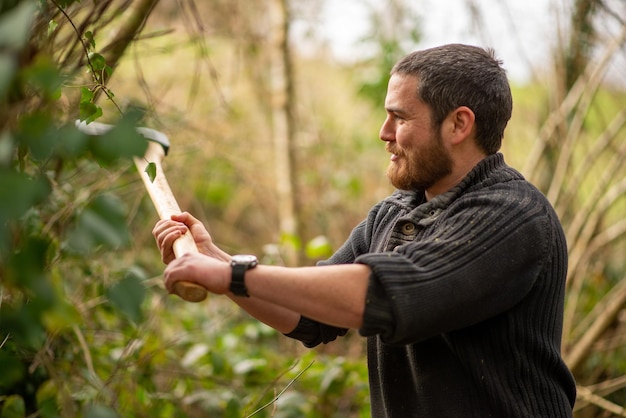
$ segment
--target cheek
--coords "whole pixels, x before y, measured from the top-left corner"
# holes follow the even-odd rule
[[[396,142],[399,147],[403,149],[411,149],[415,147],[415,138],[414,131],[407,129],[403,129],[401,128],[396,131]]]

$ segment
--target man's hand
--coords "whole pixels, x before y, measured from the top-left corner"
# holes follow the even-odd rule
[[[183,256],[171,261],[163,273],[167,290],[172,293],[174,283],[181,280],[198,284],[202,286],[212,293],[217,294],[224,294],[228,292],[231,279],[231,268],[228,262],[218,260],[212,257],[201,254],[185,254]]]
[[[179,238],[186,233],[191,233],[200,253],[225,261],[229,260],[230,256],[221,250],[215,245],[211,236],[201,221],[200,221],[187,212],[184,212],[178,215],[172,215],[171,219],[159,220],[156,224],[152,231],[160,251],[162,260],[167,265],[175,259],[175,255],[173,251],[173,243]]]

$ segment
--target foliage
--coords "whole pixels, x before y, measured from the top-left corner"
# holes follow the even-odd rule
[[[0,276],[2,280],[0,314],[2,342],[0,354],[0,367],[3,371],[0,381],[2,416],[15,416],[38,413],[42,416],[56,417],[64,408],[69,415],[79,408],[75,405],[60,407],[68,387],[62,383],[75,371],[67,367],[74,354],[70,336],[84,326],[84,305],[75,303],[73,292],[80,291],[90,298],[94,290],[107,293],[112,304],[135,319],[143,294],[135,292],[129,300],[129,284],[145,279],[145,274],[130,274],[130,267],[122,268],[118,274],[126,279],[102,288],[95,280],[88,280],[75,287],[80,281],[66,280],[68,275],[91,275],[88,258],[109,250],[119,250],[129,245],[125,208],[120,199],[109,193],[100,180],[118,167],[122,161],[145,151],[145,141],[135,133],[133,114],[124,115],[113,133],[99,137],[90,137],[77,130],[73,123],[58,121],[55,109],[61,97],[61,86],[74,76],[56,65],[52,56],[45,52],[45,40],[40,44],[32,43],[42,34],[29,32],[36,18],[45,15],[45,6],[29,1],[22,1],[0,15],[2,49],[0,78],[5,89],[1,93],[0,112],[2,116],[0,187],[3,204],[0,213]],[[82,111],[92,98],[83,96],[80,113],[87,119],[94,116]],[[24,61],[25,51],[32,53],[28,60]]]
[[[153,246],[149,255],[134,250],[134,227],[146,229],[153,212],[141,199],[141,188],[134,183],[130,159],[144,154],[145,141],[134,128],[144,115],[131,110],[122,111],[108,85],[115,62],[107,62],[96,30],[75,21],[98,4],[83,5],[73,1],[41,2],[22,0],[11,6],[3,3],[0,20],[0,226],[0,417],[34,416],[49,417],[215,416],[240,417],[351,416],[367,410],[366,368],[362,362],[312,352],[299,359],[292,354],[300,350],[293,345],[284,354],[283,336],[214,302],[207,312],[166,297],[156,278],[159,266]],[[116,126],[105,135],[89,136],[75,127],[76,117],[88,123],[103,117],[116,121]],[[58,43],[74,39],[78,54],[64,50],[83,64],[63,65]],[[333,402],[348,395],[339,408],[314,410],[319,400]],[[308,245],[316,258],[327,254],[327,243]],[[98,103],[99,92],[109,100],[103,105]]]

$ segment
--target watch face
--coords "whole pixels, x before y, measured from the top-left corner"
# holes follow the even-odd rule
[[[233,255],[231,259],[231,263],[240,264],[256,264],[257,262],[257,257],[253,255]]]

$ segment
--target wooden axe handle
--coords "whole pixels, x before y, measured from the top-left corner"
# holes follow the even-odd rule
[[[161,164],[161,162],[165,155],[163,147],[155,142],[149,141],[147,150],[143,158],[135,158],[134,162],[157,212],[161,219],[169,219],[172,215],[181,213],[181,210],[165,177]],[[207,293],[206,288],[194,283],[182,281],[175,283],[173,290],[175,294],[187,301],[192,302],[200,302],[206,299]],[[197,253],[199,252],[191,233],[186,233],[174,242],[173,246],[173,250],[177,258],[188,253]],[[153,182],[145,171],[149,163],[153,163],[156,167],[156,176]]]

